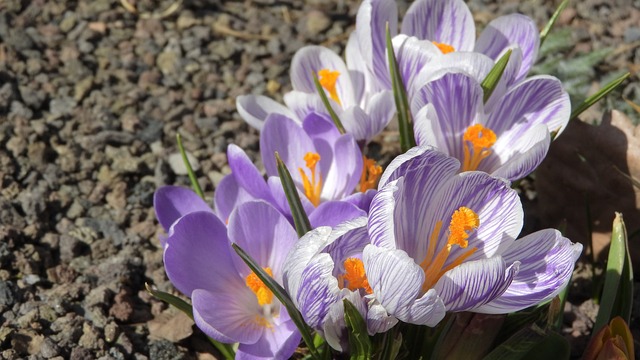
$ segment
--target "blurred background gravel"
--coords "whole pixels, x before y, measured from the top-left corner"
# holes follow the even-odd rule
[[[258,0],[235,1],[185,0],[179,10],[164,19],[144,17],[172,6],[172,1],[140,0],[130,2],[141,14],[130,13],[116,0],[1,0],[0,5],[0,359],[213,359],[215,351],[186,317],[147,295],[144,282],[155,284],[160,290],[174,292],[164,273],[158,237],[162,233],[152,210],[153,191],[164,184],[189,185],[185,170],[176,149],[175,136],[179,131],[196,168],[199,180],[209,199],[221,178],[230,171],[224,154],[229,143],[238,144],[258,163],[258,133],[244,124],[235,111],[235,96],[248,93],[263,94],[279,100],[289,88],[288,65],[295,51],[306,44],[323,44],[342,54],[348,34],[353,28],[359,1],[337,0],[328,1]],[[637,72],[640,62],[640,0],[573,0],[545,45],[535,72],[551,73],[563,79],[574,101],[579,101],[613,77],[625,71]],[[533,17],[541,29],[560,1],[506,1],[474,0],[468,2],[479,28],[500,14],[520,12]],[[635,74],[612,96],[584,116],[597,121],[606,108],[619,108],[637,122],[640,87]],[[565,334],[581,344],[589,333],[595,305],[571,304]],[[398,136],[391,130],[372,146],[384,158]],[[400,0],[401,15],[409,4]]]

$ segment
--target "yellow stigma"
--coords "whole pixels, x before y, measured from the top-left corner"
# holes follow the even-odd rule
[[[495,143],[498,137],[491,129],[487,128],[480,124],[476,124],[467,128],[463,136],[463,142],[464,158],[462,166],[462,171],[471,171],[477,169],[481,161],[491,154],[491,148]]]
[[[273,294],[264,283],[260,280],[256,274],[252,272],[246,277],[245,282],[247,286],[253,291],[257,299],[260,306],[268,305],[272,303],[273,298]],[[267,268],[263,268],[269,276],[273,276],[272,271],[269,267],[265,267]]]
[[[476,251],[477,247],[468,250],[453,260],[446,267],[444,266],[449,256],[453,245],[457,245],[461,248],[467,248],[468,244],[467,240],[471,232],[477,229],[479,225],[479,216],[472,210],[463,206],[453,212],[449,226],[447,242],[443,248],[434,256],[439,235],[442,225],[442,221],[437,222],[429,240],[429,245],[426,256],[421,265],[425,274],[425,280],[421,289],[426,292],[435,285],[440,278],[448,271],[459,265]]]
[[[363,168],[361,177],[359,187],[360,192],[365,192],[370,189],[375,189],[378,181],[382,173],[382,167],[376,164],[375,160],[367,158],[366,156],[363,156]]]
[[[440,43],[433,41],[432,42],[443,54],[447,54],[455,51],[454,47],[450,45],[444,43]]]
[[[337,81],[339,76],[340,76],[340,72],[336,71],[332,71],[328,69],[323,69],[318,72],[319,82],[324,89],[328,92],[331,98],[341,106],[341,102],[337,93],[336,86]]]
[[[342,280],[343,286],[341,288],[345,287],[350,290],[355,291],[360,288],[364,289],[367,294],[371,294],[372,290],[369,284],[365,273],[364,266],[362,260],[355,258],[349,258],[344,261],[345,274],[339,277],[339,280]]]
[[[305,194],[312,204],[316,207],[320,204],[320,198],[322,187],[322,179],[321,175],[316,173],[316,166],[321,156],[317,153],[308,152],[304,157],[305,162],[306,162],[305,166],[310,170],[311,180],[307,175],[304,169],[298,168],[302,178]]]

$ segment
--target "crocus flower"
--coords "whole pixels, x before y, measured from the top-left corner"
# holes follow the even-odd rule
[[[387,315],[384,309],[369,296],[371,289],[364,275],[364,268],[362,260],[362,251],[369,242],[366,226],[367,218],[362,216],[333,227],[319,227],[308,233],[297,242],[285,260],[283,280],[286,289],[308,324],[322,335],[333,348],[339,351],[346,351],[348,336],[344,316],[343,299],[348,300],[357,308],[366,321],[369,335],[386,331],[397,323],[397,319]]]
[[[489,23],[476,41],[476,30],[472,15],[466,4],[461,0],[417,0],[409,8],[402,22],[400,33],[407,37],[431,42],[433,46],[420,45],[430,54],[422,59],[427,60],[432,57],[434,48],[444,54],[454,52],[476,52],[484,54],[494,61],[498,60],[509,48],[514,51],[510,59],[510,66],[514,67],[515,74],[511,83],[516,83],[525,77],[536,60],[539,47],[539,34],[535,22],[530,18],[520,14],[513,14],[499,17]],[[350,59],[359,59],[358,62],[365,63],[367,78],[372,88],[389,89],[391,85],[386,57],[385,30],[387,22],[392,38],[398,33],[397,6],[393,0],[365,0],[360,7],[356,19],[356,30],[349,40],[348,48],[352,52],[347,57],[347,64],[351,66]],[[422,61],[414,64],[420,69],[426,64]],[[403,73],[405,83],[412,74]]]
[[[607,359],[626,360],[630,360],[635,359],[634,342],[632,334],[627,324],[622,317],[618,316],[610,320],[609,324],[604,325],[591,339],[582,357],[583,360],[603,360]]]
[[[537,76],[529,78],[509,88],[503,86],[496,89],[489,102],[484,103],[481,82],[491,68],[491,60],[480,54],[468,53],[446,54],[431,62],[429,68],[422,71],[425,82],[410,104],[414,115],[414,129],[418,145],[431,145],[461,161],[463,171],[479,170],[514,181],[531,173],[542,162],[549,148],[552,133],[558,135],[563,131],[569,120],[571,110],[570,99],[559,80],[550,76]]]
[[[246,95],[238,97],[236,103],[238,110],[244,121],[261,131],[269,114],[280,114],[300,124],[306,122],[309,116],[320,115],[328,118],[329,114],[318,93],[314,81],[314,76],[318,77],[319,82],[347,133],[352,134],[360,145],[364,145],[383,130],[395,114],[395,106],[392,93],[389,89],[365,89],[365,74],[360,71],[366,68],[364,63],[355,63],[353,68],[348,68],[344,61],[330,49],[319,46],[306,46],[297,51],[292,60],[290,73],[293,90],[284,96],[286,107],[264,96]]]
[[[459,173],[460,162],[429,147],[416,147],[393,160],[380,179],[379,191],[371,203],[367,227],[371,243],[364,248],[362,258],[366,277],[372,295],[387,314],[405,322],[422,325],[435,326],[447,312],[468,311],[483,313],[510,313],[552,299],[567,283],[583,246],[572,243],[557,231],[549,229],[540,231],[516,240],[523,223],[523,210],[518,197],[507,181],[478,171]]]
[[[282,267],[285,256],[297,240],[296,232],[282,214],[264,201],[243,203],[231,214],[228,227],[210,211],[191,212],[178,219],[172,226],[164,251],[165,270],[170,280],[178,290],[191,298],[195,323],[208,336],[218,341],[228,343],[239,343],[236,357],[242,359],[288,359],[298,346],[301,336],[285,309],[273,294],[232,250],[230,243],[236,243],[255,259],[258,264],[278,282],[282,282]]]

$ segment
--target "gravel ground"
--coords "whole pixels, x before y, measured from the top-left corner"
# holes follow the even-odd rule
[[[171,1],[136,0],[139,16],[124,9],[117,0],[3,0],[0,4],[0,325],[0,359],[213,359],[215,351],[183,315],[150,297],[143,288],[146,281],[164,291],[175,292],[164,273],[158,237],[162,232],[155,219],[151,203],[154,190],[163,184],[189,185],[174,143],[178,131],[196,164],[198,178],[209,199],[221,178],[229,172],[225,152],[228,143],[236,143],[257,161],[258,133],[245,125],[235,111],[235,96],[248,93],[265,94],[279,100],[289,88],[288,64],[295,51],[305,44],[323,44],[341,53],[360,2],[340,0],[325,1],[263,0],[229,1],[187,0],[179,11],[164,19],[146,18],[144,14],[171,6]],[[640,59],[640,1],[585,0],[576,3],[561,16],[558,31],[565,31],[571,45],[550,50],[545,59],[565,60],[608,47],[613,51],[582,74],[582,80],[571,85],[583,92],[596,90],[609,74],[638,70]],[[541,28],[555,8],[554,1],[506,1],[472,0],[469,4],[480,27],[501,13],[521,12],[535,18]],[[568,304],[565,333],[574,340],[574,354],[579,354],[598,308],[580,288]],[[640,87],[634,75],[608,104],[637,116],[620,95],[640,104]],[[388,159],[397,136],[391,131],[372,146]],[[558,76],[571,80],[572,73],[555,68]],[[590,114],[597,119],[604,109],[598,108]],[[408,3],[400,2],[401,14]]]

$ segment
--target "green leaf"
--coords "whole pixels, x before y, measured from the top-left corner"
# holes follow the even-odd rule
[[[317,74],[313,73],[313,78],[316,89],[320,97],[332,120],[337,128],[341,134],[345,134],[346,131],[339,118],[333,109],[327,96],[318,79]]]
[[[402,333],[398,332],[398,325],[388,331],[382,334],[378,334],[373,338],[380,341],[374,341],[374,343],[380,343],[377,353],[376,359],[384,360],[391,359],[398,359],[401,347],[402,347],[403,341]],[[380,340],[380,336],[382,339]]]
[[[166,303],[175,307],[193,319],[193,311],[192,306],[185,301],[171,294],[157,290],[147,283],[145,283],[146,290],[154,297]],[[219,342],[211,338],[207,337],[212,344],[221,354],[226,360],[233,360],[235,357],[235,352],[231,344],[227,344]]]
[[[284,289],[256,263],[254,259],[241,248],[237,244],[233,243],[232,246],[235,251],[253,272],[272,292],[286,309],[291,319],[299,330],[308,349],[314,359],[320,359],[320,358],[314,343],[314,338],[308,326],[305,322],[301,314],[297,309]]]
[[[585,100],[579,105],[575,108],[571,114],[570,119],[576,119],[579,115],[597,102],[612,91],[617,87],[625,80],[630,76],[630,73],[626,73],[616,79],[615,79],[606,85],[595,94],[591,96]]]
[[[624,320],[628,322],[630,317],[631,307],[633,300],[633,278],[630,257],[628,253],[628,241],[624,222],[620,213],[617,213],[613,223],[612,235],[607,264],[604,287],[600,301],[600,306],[593,329],[592,334],[595,334],[614,317],[621,316]]]
[[[513,50],[510,49],[498,60],[482,82],[481,86],[484,92],[484,96],[483,99],[485,103],[487,102],[494,90],[503,74]]]
[[[204,194],[198,182],[191,165],[189,161],[182,143],[181,135],[178,132],[176,135],[177,144],[184,163],[186,167],[188,174],[190,180],[194,191],[202,198],[204,199]]]
[[[563,0],[554,13],[547,24],[543,29],[540,34],[540,45],[542,45],[546,39],[551,30],[558,18],[561,12],[565,9],[569,2],[569,0]]]
[[[414,133],[412,116],[410,110],[406,91],[402,77],[399,68],[393,47],[388,22],[386,28],[386,42],[388,59],[393,92],[395,102],[397,110],[397,115],[399,127],[400,143],[402,152],[406,152],[411,148],[416,146],[416,142]]]
[[[294,183],[289,171],[277,152],[275,154],[278,172],[291,212],[296,230],[299,237],[301,237],[311,230],[310,222],[302,205],[295,183]]]
[[[366,360],[371,358],[372,350],[372,345],[367,330],[367,325],[356,307],[346,299],[343,298],[345,323],[346,323],[348,330],[350,357],[351,360]]]
[[[567,340],[560,335],[552,331],[542,329],[536,325],[532,325],[518,331],[506,341],[501,344],[482,359],[487,360],[500,360],[549,359],[569,359],[570,353],[570,346]]]
[[[530,326],[543,320],[548,310],[549,303],[545,303],[527,308],[513,313],[508,314],[502,327],[497,337],[497,342],[500,343],[505,341],[514,334],[522,329]]]

